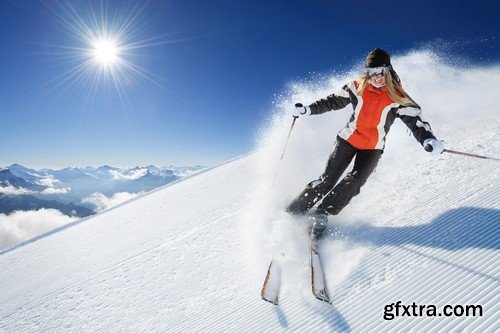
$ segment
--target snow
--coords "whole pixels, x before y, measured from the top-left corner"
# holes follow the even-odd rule
[[[288,112],[292,101],[309,102],[324,95],[352,76],[348,73],[317,84],[296,83],[278,99],[276,111],[267,127],[263,128],[255,152],[140,196],[95,216],[71,223],[42,236],[0,253],[0,332],[158,331],[228,332],[293,331],[321,332],[330,331],[469,331],[498,332],[500,215],[500,170],[498,162],[444,154],[434,158],[424,151],[401,124],[395,124],[388,137],[387,148],[376,170],[358,196],[338,216],[330,217],[328,234],[320,245],[332,306],[319,301],[311,295],[308,266],[308,244],[303,220],[288,217],[281,209],[309,182],[320,174],[339,128],[348,120],[350,109],[298,120],[282,163],[279,158],[291,121]],[[500,126],[497,110],[500,100],[495,88],[500,84],[500,67],[455,67],[442,61],[439,56],[421,50],[393,60],[407,88],[421,105],[436,134],[448,148],[498,157]],[[397,317],[390,321],[383,320],[384,306],[399,301],[406,304],[436,305],[439,311],[446,304],[458,305],[479,304],[484,308],[483,317]],[[260,300],[260,289],[273,253],[283,253],[282,288],[279,308]],[[428,67],[438,69],[433,75],[419,72]],[[277,167],[279,171],[275,186],[270,186]],[[478,84],[486,75],[489,85]]]
[[[123,174],[116,170],[112,170],[108,171],[112,174],[114,180],[135,180],[140,178],[146,175],[148,171],[145,167],[142,169],[135,170],[129,174]]]

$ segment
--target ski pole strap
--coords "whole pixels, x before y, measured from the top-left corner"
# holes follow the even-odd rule
[[[468,153],[461,152],[448,149],[444,149],[443,152],[445,152],[460,155],[465,156],[478,158],[492,160],[500,161],[500,159],[498,158],[484,156]]]

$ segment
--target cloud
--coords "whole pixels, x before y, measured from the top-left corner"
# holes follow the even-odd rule
[[[52,176],[48,176],[50,177],[40,179],[35,182],[39,185],[40,185],[48,187],[55,187],[57,183],[61,182],[60,181],[56,179],[55,180]]]
[[[36,193],[28,189],[22,188],[23,187],[16,188],[11,185],[9,185],[5,187],[1,187],[0,185],[0,194],[13,195],[22,195]]]
[[[121,192],[115,193],[112,197],[108,197],[98,191],[90,196],[82,200],[83,203],[87,203],[92,204],[97,212],[100,212],[105,210],[131,199],[140,194],[145,192],[135,193]]]
[[[51,187],[42,191],[41,194],[47,195],[56,194],[67,194],[69,189],[67,188],[55,188]]]
[[[134,171],[132,174],[128,175],[122,173],[116,170],[109,170],[112,175],[114,180],[133,180],[138,179],[144,176],[148,171],[148,170],[144,168]]]
[[[40,192],[40,193],[44,195],[65,194],[67,194],[70,189],[71,188],[57,188],[55,187],[60,181],[56,179],[51,176],[47,176],[49,177],[43,178],[41,179],[36,181],[36,184],[49,187]]]
[[[4,214],[0,214],[0,249],[9,247],[47,232],[70,222],[77,220],[77,217],[70,217],[63,214],[59,211],[54,209],[42,209],[35,211],[18,211],[14,212],[9,215]]]

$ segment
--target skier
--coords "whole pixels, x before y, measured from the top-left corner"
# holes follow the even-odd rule
[[[420,107],[403,89],[398,75],[392,67],[389,54],[384,50],[377,48],[368,53],[365,63],[365,70],[358,79],[346,84],[336,93],[330,95],[307,106],[297,103],[293,112],[293,116],[319,115],[328,111],[341,109],[351,104],[353,108],[352,116],[346,126],[338,133],[336,143],[322,175],[318,179],[311,182],[305,188],[287,207],[286,211],[295,215],[310,213],[311,224],[310,233],[315,238],[321,237],[328,220],[328,215],[337,215],[351,200],[354,196],[360,193],[360,189],[374,170],[383,152],[386,136],[395,119],[400,118],[412,132],[418,142],[424,146],[425,150],[434,154],[441,154],[444,149],[443,144],[433,135],[429,123],[423,119]],[[340,177],[354,158],[354,168],[337,184]],[[320,204],[311,212],[312,208],[319,203]]]

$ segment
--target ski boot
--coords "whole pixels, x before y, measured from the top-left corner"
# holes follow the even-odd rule
[[[310,215],[309,218],[310,226],[308,230],[309,230],[309,235],[314,239],[320,239],[326,227],[328,220],[328,214],[324,209],[320,208],[316,208]]]

